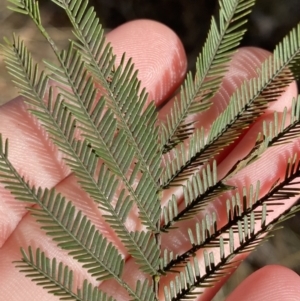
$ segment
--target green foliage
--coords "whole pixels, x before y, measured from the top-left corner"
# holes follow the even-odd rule
[[[105,42],[103,29],[95,13],[86,0],[51,0],[65,11],[73,27],[74,41],[70,41],[66,50],[60,50],[42,25],[37,0],[9,0],[12,10],[29,16],[48,42],[57,58],[57,64],[45,62],[46,70],[41,72],[21,38],[14,35],[11,39],[6,39],[2,49],[8,70],[20,92],[25,98],[30,111],[40,122],[63,155],[66,163],[76,177],[80,186],[98,206],[104,218],[140,269],[147,277],[132,288],[123,272],[126,261],[120,252],[90,220],[68,200],[54,189],[34,187],[24,179],[10,162],[7,142],[0,137],[0,180],[18,201],[39,205],[28,209],[47,235],[51,236],[58,247],[67,251],[69,256],[82,263],[82,268],[98,281],[113,279],[127,291],[130,300],[159,300],[159,293],[164,293],[165,300],[184,300],[198,296],[202,291],[229,273],[239,260],[237,255],[248,252],[269,235],[275,225],[294,214],[299,206],[282,210],[274,217],[269,216],[270,208],[284,206],[288,199],[299,194],[299,189],[292,186],[300,178],[300,161],[295,154],[287,163],[285,177],[275,182],[265,195],[260,195],[260,183],[253,183],[239,191],[227,183],[228,179],[254,162],[271,147],[291,141],[299,136],[300,112],[300,97],[293,101],[290,121],[286,109],[280,121],[275,111],[273,122],[264,122],[262,133],[258,136],[255,146],[222,178],[218,177],[217,155],[226,147],[236,141],[246,129],[265,112],[270,102],[276,100],[293,80],[300,78],[300,25],[291,31],[258,70],[257,77],[245,82],[234,92],[226,109],[218,116],[209,129],[195,128],[195,123],[187,121],[190,116],[210,108],[212,98],[218,90],[231,59],[245,31],[244,27],[255,0],[219,0],[220,10],[217,18],[213,18],[206,42],[197,60],[195,75],[188,73],[180,92],[180,99],[175,101],[164,123],[158,126],[156,109],[153,101],[146,107],[147,92],[140,89],[140,83],[132,61],[124,56],[117,67],[112,47]],[[78,289],[73,282],[74,272],[67,266],[47,257],[39,248],[34,250],[30,247],[26,251],[21,247],[21,259],[15,265],[36,283],[61,300],[115,300],[112,295],[104,293],[86,280]],[[190,248],[178,254],[162,248],[161,237],[175,231],[181,220],[192,219],[218,197],[232,191],[233,197],[227,200],[227,222],[219,226],[215,212],[185,231],[190,240]],[[179,198],[173,194],[165,207],[161,205],[162,192],[176,186],[182,191],[184,203],[179,206]],[[130,231],[126,224],[129,214],[135,210],[142,226],[141,230]],[[165,287],[158,286],[165,275],[175,275]],[[205,269],[201,270],[197,252],[202,252]],[[219,249],[219,255],[210,251],[213,247]]]

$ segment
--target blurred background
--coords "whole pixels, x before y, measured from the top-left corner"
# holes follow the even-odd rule
[[[95,6],[104,27],[108,31],[130,20],[144,18],[160,21],[174,30],[182,40],[188,57],[189,69],[193,69],[195,60],[205,40],[207,31],[209,27],[211,15],[218,11],[218,0],[126,0],[90,0],[91,4]],[[288,31],[300,21],[300,16],[298,8],[299,0],[258,0],[249,21],[248,31],[242,44],[261,47],[271,51],[275,46]],[[13,31],[20,35],[27,41],[27,45],[34,54],[37,61],[41,60],[45,55],[51,58],[51,51],[30,20],[25,16],[13,13],[6,8],[8,0],[0,0],[0,37],[10,35]],[[55,40],[63,47],[70,34],[69,22],[63,11],[50,0],[39,0],[40,4],[44,25]],[[0,87],[1,91],[0,104],[16,96],[16,90],[6,88],[10,83],[0,57]]]
[[[108,31],[130,20],[144,18],[160,21],[174,30],[182,40],[188,57],[189,69],[193,69],[195,60],[205,40],[210,21],[211,15],[218,11],[218,4],[216,0],[127,0],[90,0],[91,4],[95,6],[104,27]],[[285,224],[283,229],[276,231],[276,237],[269,240],[252,253],[233,275],[228,283],[213,300],[223,300],[240,281],[255,270],[267,264],[278,263],[289,267],[300,274],[300,216],[292,219]],[[287,32],[300,21],[299,0],[258,0],[249,21],[248,31],[241,45],[262,47],[271,51]],[[6,0],[0,0],[0,37],[6,36],[10,37],[13,31],[22,36],[38,62],[45,57],[51,59],[51,52],[48,46],[27,17],[22,15],[13,13],[6,9]],[[64,46],[71,35],[69,22],[61,9],[53,4],[50,0],[39,0],[44,24],[48,31],[60,46]],[[13,87],[7,74],[0,55],[0,104],[8,101],[17,95],[17,91]]]

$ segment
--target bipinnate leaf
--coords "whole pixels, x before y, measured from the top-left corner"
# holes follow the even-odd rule
[[[225,182],[231,177],[235,175],[238,171],[251,164],[261,157],[261,156],[268,148],[289,143],[298,138],[300,134],[299,130],[300,122],[300,96],[298,96],[297,100],[292,100],[292,106],[290,114],[290,119],[288,125],[286,126],[288,113],[287,108],[284,109],[280,121],[279,118],[279,113],[275,111],[273,120],[267,123],[265,120],[263,123],[263,127],[262,132],[259,132],[256,143],[255,147],[251,149],[245,157],[241,159],[229,170],[227,174],[223,179]]]
[[[88,1],[84,0],[55,0],[54,2],[62,7],[66,12],[74,28],[74,33],[78,40],[75,45],[80,51],[81,57],[85,61],[84,68],[92,73],[94,81],[100,80],[101,92],[104,92],[107,106],[114,112],[119,126],[124,132],[129,144],[134,146],[133,150],[138,163],[139,168],[147,177],[147,181],[151,183],[153,194],[158,188],[158,181],[160,174],[160,160],[158,143],[158,133],[155,124],[157,120],[157,112],[153,101],[146,106],[147,95],[144,90],[139,91],[140,82],[137,78],[137,73],[131,60],[126,61],[124,55],[118,67],[114,68],[115,55],[114,57],[111,45],[105,43],[103,35],[103,29],[92,7],[88,8]]]
[[[137,280],[136,291],[136,295],[139,296],[140,299],[144,301],[148,301],[155,300],[156,298],[152,288],[149,286],[149,282],[147,278],[146,280],[142,282],[143,281]]]
[[[109,213],[109,215],[103,215],[106,219],[117,232],[120,236],[122,241],[127,248],[129,252],[134,258],[140,257],[147,259],[140,247],[129,232],[124,224],[128,213],[134,204],[127,195],[125,198],[124,193],[116,196],[117,180],[116,175],[114,174],[103,165],[97,171],[97,165],[98,159],[93,150],[86,141],[79,141],[75,136],[76,123],[71,113],[66,108],[59,93],[55,98],[52,85],[50,86],[47,101],[45,101],[46,90],[49,82],[48,78],[44,73],[38,74],[38,68],[36,64],[33,64],[31,54],[20,39],[14,36],[12,45],[8,40],[6,44],[14,48],[4,47],[8,71],[15,77],[15,84],[21,89],[20,93],[27,98],[27,101],[30,105],[30,111],[39,119],[58,147],[66,156],[64,159],[74,173],[78,178],[82,188],[86,190],[95,201],[100,204],[101,209]],[[103,134],[108,142],[111,137],[107,133],[107,124],[105,121],[110,115],[109,111],[102,113],[105,103],[103,99],[100,99],[93,110],[94,115],[98,116],[102,116],[101,123]],[[149,265],[148,259],[140,267],[142,270],[151,270],[151,274],[156,274],[155,265]],[[115,208],[112,203],[113,196],[118,198],[118,204]],[[31,76],[33,69],[34,71],[33,76]]]
[[[294,206],[293,209],[286,209],[291,199],[299,194],[300,190],[295,184],[299,183],[300,171],[300,163],[299,158],[295,155],[288,160],[285,176],[283,180],[275,182],[269,192],[264,196],[259,198],[260,183],[257,183],[256,188],[251,185],[249,191],[244,187],[242,196],[237,192],[232,198],[227,200],[227,223],[219,228],[215,214],[208,215],[203,219],[201,224],[197,223],[194,231],[188,230],[192,247],[184,253],[175,256],[165,255],[169,261],[165,260],[162,267],[166,271],[175,269],[188,259],[191,254],[196,254],[197,250],[208,248],[208,250],[214,247],[218,246],[218,240],[222,239],[224,241],[231,240],[230,247],[234,248],[234,240],[238,239],[239,243],[237,247],[240,253],[252,250],[260,240],[258,238],[263,236],[271,230],[270,225],[275,225],[284,218],[285,214],[289,216],[300,209],[299,205]],[[276,210],[279,211],[281,206],[284,213],[281,213],[281,219],[277,215],[275,218],[269,217],[272,206],[276,206]],[[234,233],[239,235],[234,239]],[[257,226],[257,222],[260,222],[260,226]],[[220,248],[224,255],[224,249]],[[224,244],[220,240],[219,244]],[[230,251],[231,254],[236,251]],[[243,246],[242,243],[248,244]]]
[[[245,129],[259,117],[267,108],[270,102],[275,101],[285,90],[288,85],[295,79],[299,78],[299,68],[295,67],[300,63],[300,23],[296,28],[291,31],[276,48],[274,52],[262,65],[258,70],[258,76],[245,82],[231,97],[229,104],[226,108],[213,123],[206,138],[203,129],[198,130],[191,136],[189,146],[186,148],[179,145],[174,151],[176,160],[171,160],[167,162],[163,172],[164,182],[164,187],[176,178],[184,178],[191,174],[192,170],[196,170],[202,164],[219,153],[222,149],[231,144],[239,137],[241,129]],[[168,176],[170,170],[175,171]],[[186,153],[181,153],[184,148]],[[175,161],[176,167],[173,166]]]
[[[180,211],[178,207],[179,200],[174,194],[171,199],[168,203],[163,209],[164,224],[161,228],[162,231],[168,231],[168,229],[172,229],[177,222],[191,218],[193,218],[195,214],[199,212],[205,208],[207,204],[225,192],[235,188],[225,184],[221,181],[217,181],[217,168],[216,161],[213,161],[212,166],[209,164],[198,173],[192,176],[190,180],[188,178],[182,189],[183,191],[183,196],[184,206]],[[174,165],[172,167],[176,166],[177,162],[173,161]],[[177,183],[172,183],[174,186]]]
[[[21,247],[22,259],[15,262],[17,268],[33,281],[38,285],[42,286],[49,293],[59,297],[59,300],[93,301],[117,301],[105,293],[99,290],[99,288],[94,286],[86,280],[83,283],[83,288],[75,290],[73,278],[74,278],[74,272],[67,266],[61,262],[57,263],[56,259],[50,259],[38,248],[34,254],[30,246],[27,251],[27,252]]]
[[[156,198],[155,210],[148,211],[145,205],[128,180],[125,167],[129,168],[130,164],[134,164],[133,159],[134,149],[132,144],[123,144],[122,147],[127,149],[128,154],[125,159],[126,165],[122,165],[123,158],[115,157],[116,154],[111,147],[112,143],[108,144],[104,136],[99,133],[96,125],[89,114],[93,104],[98,100],[97,95],[97,90],[91,86],[92,78],[84,68],[83,60],[78,56],[78,52],[73,48],[73,42],[71,42],[67,51],[59,51],[55,43],[41,23],[39,16],[36,12],[38,9],[38,5],[37,1],[31,0],[22,1],[12,0],[11,2],[15,4],[17,8],[22,10],[29,15],[40,31],[52,48],[60,65],[59,67],[51,64],[47,64],[50,69],[54,74],[54,79],[60,82],[59,88],[63,84],[65,89],[62,89],[63,97],[67,99],[66,104],[71,112],[76,112],[76,118],[79,124],[81,130],[85,130],[82,135],[87,138],[100,155],[105,155],[102,159],[118,174],[123,182],[132,198],[139,208],[142,222],[151,230],[157,230],[157,225],[160,215],[160,200]],[[148,174],[146,181],[140,181],[140,186],[144,183],[140,190],[150,189],[149,182],[153,184],[151,194],[157,194],[158,186]],[[155,177],[159,174],[160,168],[159,164],[160,160],[159,153],[148,151],[147,154],[155,154],[156,159],[153,165],[155,172]],[[134,83],[134,95],[128,98],[131,106],[135,105],[132,101],[138,92],[137,87]],[[127,89],[127,85],[117,85],[119,89],[123,87],[118,93],[122,94]],[[130,68],[130,64],[123,76],[123,81],[127,82],[127,73]],[[118,137],[123,140],[122,136],[127,137],[125,129]],[[110,114],[109,122],[113,122],[114,118],[113,114]],[[119,153],[126,154],[126,150],[124,149]],[[120,71],[116,77],[116,81],[119,79]],[[147,146],[152,148],[155,143]],[[113,124],[111,130],[116,129]],[[129,72],[128,81],[130,81],[130,74]],[[146,177],[147,172],[142,175]],[[148,110],[146,116],[149,117]],[[152,133],[158,132],[154,130]]]
[[[121,277],[124,265],[124,260],[112,243],[107,240],[95,227],[90,220],[79,211],[76,214],[76,208],[70,201],[66,202],[64,197],[52,190],[35,189],[30,187],[14,168],[11,164],[8,158],[8,146],[7,141],[3,147],[2,139],[0,139],[0,182],[4,184],[6,188],[10,190],[17,200],[39,205],[41,208],[30,207],[28,209],[38,222],[42,224],[42,229],[56,241],[58,246],[64,249],[68,250],[69,255],[74,257],[77,260],[84,263],[83,267],[87,269],[89,273],[98,280],[102,280],[112,278],[116,279],[128,292],[132,297],[136,297],[135,293],[126,283]],[[144,263],[147,258],[145,250],[147,246],[144,241],[145,237],[145,233],[141,235],[137,232],[131,237],[136,237],[136,242],[132,249],[133,255],[140,254],[136,249],[136,245],[144,248],[143,261],[138,257],[142,267],[146,269],[148,262]],[[151,258],[151,263],[158,265],[158,259],[159,253],[156,246],[152,241],[151,253],[147,255]],[[146,240],[151,241],[148,234]],[[148,268],[147,272],[151,272],[151,268]],[[156,249],[155,253],[152,252]],[[139,298],[134,300],[140,300]]]
[[[167,152],[179,143],[192,135],[194,131],[193,122],[187,122],[187,117],[191,115],[208,109],[211,104],[211,98],[219,88],[223,77],[227,69],[232,55],[237,48],[245,32],[244,25],[247,21],[247,17],[256,0],[232,0],[234,1],[219,0],[220,9],[218,19],[212,17],[211,24],[207,39],[199,56],[196,63],[196,72],[194,80],[191,73],[188,74],[181,90],[180,96],[180,100],[176,100],[174,104],[166,118],[166,123],[161,128],[161,136],[163,152]]]
[[[54,240],[59,242],[58,244],[61,248],[69,250],[69,254],[74,256],[78,261],[85,261],[84,267],[88,268],[91,273],[99,279],[104,279],[114,277],[121,278],[124,262],[118,251],[95,227],[87,217],[82,215],[81,211],[76,212],[75,206],[70,202],[66,202],[64,197],[52,190],[31,188],[27,182],[21,177],[16,177],[17,172],[9,161],[7,155],[7,146],[3,151],[2,138],[0,144],[1,149],[0,152],[1,176],[0,180],[11,192],[17,200],[28,202],[32,204],[38,204],[40,208],[32,207],[28,208],[36,218],[48,235],[52,236]]]
[[[285,175],[275,181],[265,196],[259,193],[261,182],[243,187],[231,187],[228,180],[253,163],[259,164],[268,149],[292,142],[299,138],[300,98],[292,101],[291,111],[275,112],[272,122],[264,122],[255,144],[222,178],[218,174],[218,155],[229,145],[237,141],[248,127],[264,114],[271,102],[275,101],[295,79],[300,79],[300,24],[288,34],[259,68],[255,77],[243,83],[231,96],[228,106],[213,122],[210,128],[201,127],[201,118],[195,126],[196,115],[209,108],[227,70],[231,59],[245,31],[244,27],[255,0],[219,0],[220,11],[217,18],[212,18],[207,40],[197,60],[195,77],[189,72],[181,88],[180,99],[175,100],[164,122],[158,124],[157,109],[141,85],[132,59],[123,54],[118,64],[111,45],[105,41],[103,29],[93,7],[89,7],[88,0],[51,0],[67,14],[73,27],[74,41],[70,40],[67,49],[60,50],[43,25],[37,0],[8,0],[11,4],[10,9],[29,16],[52,49],[57,62],[44,61],[43,70],[36,64],[21,38],[13,35],[12,40],[5,39],[5,45],[1,45],[8,71],[28,106],[28,110],[40,123],[63,156],[64,161],[75,176],[80,187],[97,205],[101,215],[128,252],[128,257],[120,252],[74,204],[54,189],[44,189],[30,185],[30,180],[20,174],[8,158],[8,141],[3,141],[0,133],[0,181],[18,201],[25,202],[31,214],[57,245],[82,264],[83,268],[97,281],[113,280],[128,292],[128,299],[138,301],[157,301],[163,293],[166,301],[194,299],[222,278],[230,274],[240,261],[240,254],[249,252],[270,235],[276,225],[300,210],[300,205],[293,206],[299,193],[300,161],[297,154],[288,160]],[[45,290],[63,300],[98,301],[114,301],[112,292],[108,295],[87,281],[75,288],[72,271],[65,265],[47,257],[39,248],[34,252],[30,246],[27,251],[21,248],[22,258],[16,266]],[[219,224],[217,211],[208,214],[185,232],[191,243],[182,251],[165,249],[161,233],[171,231],[175,234],[180,221],[192,218],[225,193],[231,196],[226,202],[227,219]],[[127,274],[123,273],[126,261],[132,257],[143,278],[132,285]],[[165,275],[171,278],[162,288],[161,281]],[[164,201],[164,189],[171,198]],[[136,221],[131,220],[136,211]],[[176,192],[168,193],[176,187]]]
[[[153,130],[153,126],[157,119],[155,111],[156,111],[153,101],[145,108],[145,104],[147,96],[144,90],[139,93],[139,87],[140,83],[137,78],[137,73],[134,69],[131,59],[126,62],[124,55],[118,67],[114,67],[115,58],[112,48],[109,43],[105,43],[104,31],[92,7],[88,8],[88,1],[84,0],[73,0],[69,1],[65,0],[54,0],[53,2],[61,6],[67,14],[74,28],[74,33],[78,40],[74,45],[80,49],[81,56],[86,62],[85,67],[93,73],[95,80],[100,80],[101,88],[105,90],[105,96],[107,101],[107,105],[114,111],[120,126],[125,130],[129,141],[135,145],[136,154],[146,170],[151,161],[145,160],[145,152],[146,150],[143,146],[145,136],[148,143],[157,142],[157,134]],[[146,112],[141,112],[144,108]]]
[[[222,235],[218,240],[214,239],[213,245],[207,244],[202,247],[205,265],[205,271],[201,272],[199,268],[197,257],[192,258],[187,264],[183,272],[176,276],[174,281],[171,281],[169,287],[165,287],[164,291],[166,300],[183,300],[189,298],[193,298],[204,292],[205,288],[213,286],[215,282],[221,278],[230,274],[235,265],[238,265],[239,259],[233,259],[239,254],[250,252],[260,243],[264,240],[267,239],[274,227],[285,220],[294,216],[296,212],[300,210],[299,205],[290,208],[281,213],[279,217],[267,222],[267,206],[262,206],[261,216],[257,217],[258,213],[253,211],[244,216],[244,218],[229,229],[228,233]],[[210,251],[219,240],[218,248],[220,252],[218,257],[214,252]],[[255,226],[256,220],[260,220],[260,228],[257,232]]]

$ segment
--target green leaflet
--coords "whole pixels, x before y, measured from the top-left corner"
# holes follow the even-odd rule
[[[127,178],[126,171],[132,163],[134,151],[132,144],[122,145],[123,149],[119,149],[120,153],[125,154],[129,152],[126,159],[127,165],[124,166],[120,161],[124,159],[117,156],[106,139],[107,137],[99,132],[95,120],[90,118],[89,111],[92,100],[84,97],[92,97],[95,103],[96,90],[91,88],[91,77],[88,76],[87,72],[83,70],[84,65],[79,63],[77,59],[80,59],[73,48],[73,44],[71,41],[68,51],[64,51],[60,52],[51,38],[47,33],[43,27],[38,13],[38,1],[27,0],[23,2],[17,1],[11,1],[30,15],[32,19],[51,46],[60,64],[54,67],[48,64],[50,71],[54,73],[54,79],[58,81],[69,88],[69,90],[63,89],[63,96],[72,102],[67,102],[69,110],[76,114],[77,120],[82,125],[81,129],[86,131],[85,136],[93,145],[106,162],[121,178],[135,202],[137,203],[141,213],[141,217],[144,223],[152,229],[156,229],[160,213],[159,206],[159,198],[156,199],[156,205],[150,216],[150,212],[146,209],[145,204],[141,202],[139,197],[130,184]],[[152,164],[155,168],[154,172],[156,177],[159,169],[159,162],[160,158],[158,153],[154,152],[157,158],[155,164],[151,159]],[[110,126],[114,127],[113,115],[110,115],[108,122]],[[129,103],[133,106],[132,100],[139,91],[136,90],[134,95],[128,98]],[[130,75],[125,69],[125,81],[130,81]],[[154,194],[158,191],[152,180],[152,193]],[[125,137],[126,133],[125,131],[117,137],[121,139]],[[140,189],[150,189],[145,183]],[[120,93],[121,95],[126,88],[123,84],[123,89]],[[144,183],[149,181],[140,181],[140,186]],[[117,81],[119,78],[119,72],[116,76]],[[133,121],[129,118],[128,123]],[[133,87],[137,88],[134,82]],[[151,148],[156,143],[150,145]],[[146,152],[145,156],[150,152]],[[150,115],[147,112],[146,116]],[[111,131],[115,130],[112,127]]]
[[[162,227],[162,231],[166,231],[174,225],[178,221],[187,219],[191,218],[198,212],[205,208],[206,205],[217,197],[221,195],[226,191],[234,189],[234,187],[229,186],[217,180],[217,170],[216,161],[214,161],[212,168],[209,164],[204,168],[202,169],[201,173],[196,173],[198,174],[192,176],[190,180],[187,180],[186,184],[183,188],[184,209],[179,210],[178,206],[179,200],[173,195],[167,206],[163,208],[164,224]]]
[[[72,119],[72,115],[65,109],[65,105],[61,100],[60,94],[55,100],[50,86],[48,101],[47,105],[43,99],[48,81],[47,77],[43,72],[39,77],[37,65],[33,65],[31,56],[21,40],[14,37],[13,43],[16,47],[14,53],[7,49],[7,62],[11,62],[8,68],[11,74],[20,74],[16,78],[15,82],[22,90],[21,94],[28,98],[28,103],[35,108],[30,110],[41,121],[48,132],[53,138],[54,143],[58,146],[61,151],[67,155],[65,159],[70,168],[80,180],[79,182],[83,188],[92,196],[97,203],[101,204],[101,208],[109,213],[106,219],[122,238],[123,243],[130,249],[130,254],[137,258],[143,258],[145,263],[141,265],[141,269],[151,270],[151,275],[156,273],[154,266],[158,264],[158,250],[156,251],[157,255],[150,264],[147,260],[137,243],[124,225],[128,214],[133,205],[129,198],[121,194],[116,207],[112,206],[112,200],[116,193],[117,183],[117,178],[103,164],[99,171],[96,171],[98,159],[86,141],[82,142],[76,139],[75,134],[76,123]],[[107,134],[107,125],[105,117],[110,115],[108,110],[103,116],[104,101],[100,99],[93,112],[98,112],[94,115],[102,116],[103,129]],[[35,70],[32,82],[28,80],[31,76],[32,70]],[[26,69],[21,63],[22,60],[26,61]],[[20,59],[15,62],[15,58]]]
[[[29,246],[27,254],[23,248],[21,251],[23,257],[21,261],[15,262],[17,268],[19,268],[21,272],[25,272],[27,277],[29,277],[38,284],[40,285],[50,293],[61,298],[59,300],[64,300],[103,301],[116,301],[111,297],[107,296],[107,294],[100,291],[98,287],[93,286],[85,280],[83,284],[83,288],[81,289],[74,290],[74,286],[73,282],[74,272],[62,263],[57,264],[56,259],[49,259],[44,253],[37,249],[34,256],[32,249]]]
[[[293,186],[293,180],[298,179],[300,175],[299,160],[296,155],[288,160],[285,179],[280,183],[275,183],[273,187],[265,197],[258,199],[258,189],[254,195],[252,188],[249,194],[244,190],[243,204],[240,203],[240,198],[239,194],[227,202],[228,222],[225,227],[218,228],[215,216],[206,216],[201,225],[197,223],[195,234],[189,228],[189,235],[192,246],[193,247],[184,254],[180,255],[173,259],[169,254],[164,257],[170,259],[162,263],[165,270],[176,270],[174,266],[182,264],[192,254],[196,254],[197,250],[204,249],[204,254],[205,272],[200,273],[197,257],[193,258],[186,266],[184,271],[179,273],[181,275],[176,277],[175,281],[170,283],[170,287],[165,287],[164,291],[166,300],[179,300],[183,297],[193,296],[193,290],[198,287],[210,287],[211,283],[231,273],[230,268],[233,264],[237,264],[237,260],[233,260],[234,255],[239,254],[253,250],[262,240],[267,239],[274,226],[291,217],[300,209],[299,205],[292,207],[283,211],[280,217],[273,219],[268,218],[267,209],[272,206],[280,206],[284,207],[286,201],[290,198],[299,194],[300,188],[291,188],[288,186]],[[214,247],[218,247],[220,254],[220,260],[216,259],[213,251],[209,251]],[[260,220],[260,228],[256,231],[256,223]],[[228,241],[229,249],[225,247],[225,241]]]
[[[170,182],[177,178],[177,180],[186,179],[193,169],[197,169],[198,165],[202,164],[219,153],[222,149],[234,142],[239,136],[240,130],[246,128],[265,111],[269,103],[273,101],[281,95],[289,84],[300,76],[298,66],[300,58],[300,23],[296,28],[291,31],[276,48],[273,55],[266,60],[258,71],[259,76],[246,82],[231,96],[229,104],[225,110],[213,123],[206,138],[202,129],[197,131],[191,136],[189,146],[182,151],[182,147],[174,150],[176,159],[167,163],[162,176],[164,180],[164,187],[168,186]],[[172,170],[172,176],[169,176],[169,170]],[[288,68],[292,71],[291,73]]]
[[[18,173],[11,164],[7,156],[7,142],[4,149],[1,137],[0,144],[0,163],[1,181],[11,192],[15,196],[17,200],[28,202],[32,204],[38,204],[42,209],[28,208],[37,217],[37,221],[43,224],[42,228],[46,230],[47,234],[53,236],[55,240],[59,241],[59,245],[64,249],[70,250],[70,255],[74,252],[76,258],[80,261],[88,262],[87,267],[100,279],[114,277],[120,277],[123,268],[124,262],[117,250],[110,244],[92,224],[88,219],[79,212],[75,215],[75,208],[70,202],[66,203],[64,198],[53,190],[52,191],[40,189],[36,190],[30,187],[23,178],[18,175]],[[110,257],[114,258],[115,263],[111,266],[111,262],[107,264],[104,259]],[[93,249],[88,249],[92,246]],[[91,269],[92,265],[95,268]]]
[[[247,21],[247,16],[251,11],[251,9],[255,2],[254,0],[239,0],[229,1],[219,0],[220,10],[218,24],[215,18],[212,18],[211,25],[206,42],[196,62],[196,72],[194,80],[189,72],[181,90],[180,101],[176,100],[172,109],[167,117],[166,125],[162,125],[162,131],[161,138],[164,152],[168,151],[176,145],[193,134],[193,123],[187,123],[186,119],[189,115],[201,112],[208,109],[211,104],[210,100],[218,89],[220,85],[233,53],[238,46],[245,32],[243,26]]]
[[[88,8],[88,1],[81,1],[75,0],[69,1],[59,0],[54,2],[62,7],[66,12],[74,28],[74,34],[79,42],[75,42],[75,46],[79,48],[82,58],[87,62],[84,67],[95,75],[94,80],[99,78],[101,86],[105,89],[105,93],[107,104],[112,110],[117,118],[119,126],[123,129],[128,140],[134,147],[135,155],[139,161],[140,167],[144,173],[148,174],[148,181],[151,181],[153,186],[157,188],[157,182],[159,178],[160,171],[159,166],[160,162],[160,158],[156,155],[159,150],[157,142],[157,129],[153,128],[157,118],[156,110],[153,101],[145,108],[147,95],[144,90],[139,93],[139,87],[140,83],[137,78],[137,72],[134,72],[134,66],[130,59],[127,64],[123,55],[120,65],[115,71],[114,65],[115,57],[112,52],[112,48],[108,43],[105,47],[105,40],[103,37],[103,29],[92,7]]]
[[[73,27],[74,41],[70,41],[67,49],[60,50],[43,26],[37,0],[9,0],[12,10],[29,16],[52,48],[58,63],[44,62],[45,70],[41,72],[21,38],[14,35],[11,41],[7,37],[1,47],[8,71],[28,104],[30,113],[38,119],[76,177],[79,185],[97,205],[103,217],[128,252],[128,257],[124,258],[119,251],[73,203],[54,190],[32,187],[12,164],[8,155],[8,142],[0,139],[0,182],[20,201],[40,206],[28,208],[46,234],[51,236],[55,244],[81,263],[90,275],[99,281],[114,280],[127,291],[129,300],[144,301],[157,301],[163,293],[166,300],[184,300],[197,297],[203,290],[230,273],[232,268],[237,265],[236,255],[253,250],[257,244],[267,237],[274,226],[299,210],[299,206],[293,207],[293,199],[300,191],[292,185],[299,181],[300,162],[296,154],[288,161],[285,176],[275,182],[264,196],[259,195],[260,182],[238,190],[227,184],[227,180],[254,162],[258,162],[269,148],[288,143],[299,137],[300,98],[293,101],[290,119],[288,110],[274,113],[274,121],[264,124],[254,147],[222,178],[218,175],[218,163],[215,158],[225,147],[238,139],[245,128],[249,127],[284,90],[293,80],[300,78],[300,24],[287,35],[257,72],[257,77],[246,82],[234,92],[226,109],[213,123],[209,129],[194,128],[194,123],[187,121],[190,116],[208,109],[245,31],[244,27],[255,0],[219,0],[220,14],[212,20],[208,37],[196,64],[196,73],[194,77],[189,73],[181,89],[180,101],[176,100],[164,123],[159,125],[154,101],[147,104],[147,91],[139,89],[141,85],[133,61],[124,54],[118,67],[111,45],[105,41],[102,25],[87,0],[51,0],[67,14]],[[86,281],[76,288],[72,279],[77,277],[67,266],[47,257],[39,248],[35,251],[30,247],[26,251],[21,248],[22,259],[16,263],[18,268],[47,291],[62,300],[94,301],[114,301],[113,292],[109,296]],[[219,226],[217,213],[207,214],[202,220],[185,231],[190,243],[186,250],[179,252],[165,248],[162,235],[174,234],[181,220],[192,219],[217,198],[231,191],[231,198],[227,200],[227,221]],[[130,256],[145,277],[131,285],[124,268]],[[164,191],[175,187],[179,193],[172,195],[165,206],[160,206]],[[127,228],[135,211],[141,229]],[[273,207],[279,214],[273,219],[267,214]],[[164,288],[160,283],[164,276],[170,277]],[[201,292],[195,292],[195,288],[201,288]]]
[[[295,139],[299,138],[300,114],[300,99],[299,95],[297,100],[293,100],[292,105],[289,124],[286,128],[285,126],[287,117],[287,109],[285,108],[283,112],[281,121],[279,121],[278,113],[275,110],[274,115],[274,120],[268,123],[264,122],[263,125],[263,132],[258,134],[256,146],[242,159],[237,162],[235,166],[231,169],[223,180],[224,181],[231,177],[243,168],[257,160],[263,154],[266,149],[270,147],[289,143]]]

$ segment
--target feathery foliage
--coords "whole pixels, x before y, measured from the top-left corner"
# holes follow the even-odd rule
[[[291,82],[300,78],[300,24],[287,35],[257,71],[257,76],[243,83],[231,96],[228,106],[214,121],[209,129],[189,121],[211,107],[213,97],[219,89],[232,57],[245,33],[245,22],[256,0],[219,0],[220,9],[217,18],[213,17],[207,39],[197,60],[195,75],[188,73],[180,91],[180,97],[175,99],[165,122],[158,123],[157,111],[153,101],[147,105],[148,94],[141,86],[132,60],[123,55],[118,66],[111,45],[105,41],[103,28],[88,0],[51,0],[67,14],[73,28],[74,39],[61,51],[43,26],[37,0],[10,0],[10,9],[29,16],[51,47],[57,59],[55,63],[45,61],[45,71],[40,71],[21,37],[14,35],[1,46],[8,71],[28,106],[28,110],[40,123],[63,156],[65,162],[75,176],[79,185],[97,205],[105,222],[109,226],[144,277],[132,286],[125,271],[128,263],[121,250],[81,211],[54,188],[36,187],[12,165],[9,154],[9,141],[0,135],[0,181],[18,201],[28,203],[28,210],[56,245],[81,264],[83,269],[96,281],[114,281],[126,291],[130,300],[143,301],[193,299],[222,278],[230,274],[240,260],[240,254],[249,252],[270,235],[275,225],[292,216],[300,207],[294,204],[299,192],[300,163],[299,154],[294,153],[287,162],[285,175],[277,180],[265,194],[260,191],[261,182],[253,183],[241,188],[233,186],[230,180],[267,154],[270,148],[293,142],[300,137],[300,97],[292,102],[291,110],[285,109],[283,113],[274,112],[274,121],[265,121],[254,145],[225,175],[220,176],[218,170],[218,154],[238,140],[247,128],[263,115],[271,103],[281,96]],[[83,301],[116,300],[113,291],[107,294],[87,280],[77,286],[76,275],[68,266],[54,258],[40,247],[34,250],[30,245],[27,250],[21,247],[21,258],[15,266],[48,292],[57,296],[59,300],[78,300]],[[180,222],[188,219],[195,224],[185,231],[191,244],[182,252],[165,248],[163,241],[164,235],[175,235]],[[205,213],[207,206],[220,199],[226,202],[226,222],[219,224],[216,212]],[[179,191],[162,205],[163,194],[174,187]],[[132,214],[140,224],[131,229]],[[168,283],[162,287],[161,283],[167,275]],[[202,212],[205,216],[200,222],[196,220]]]

